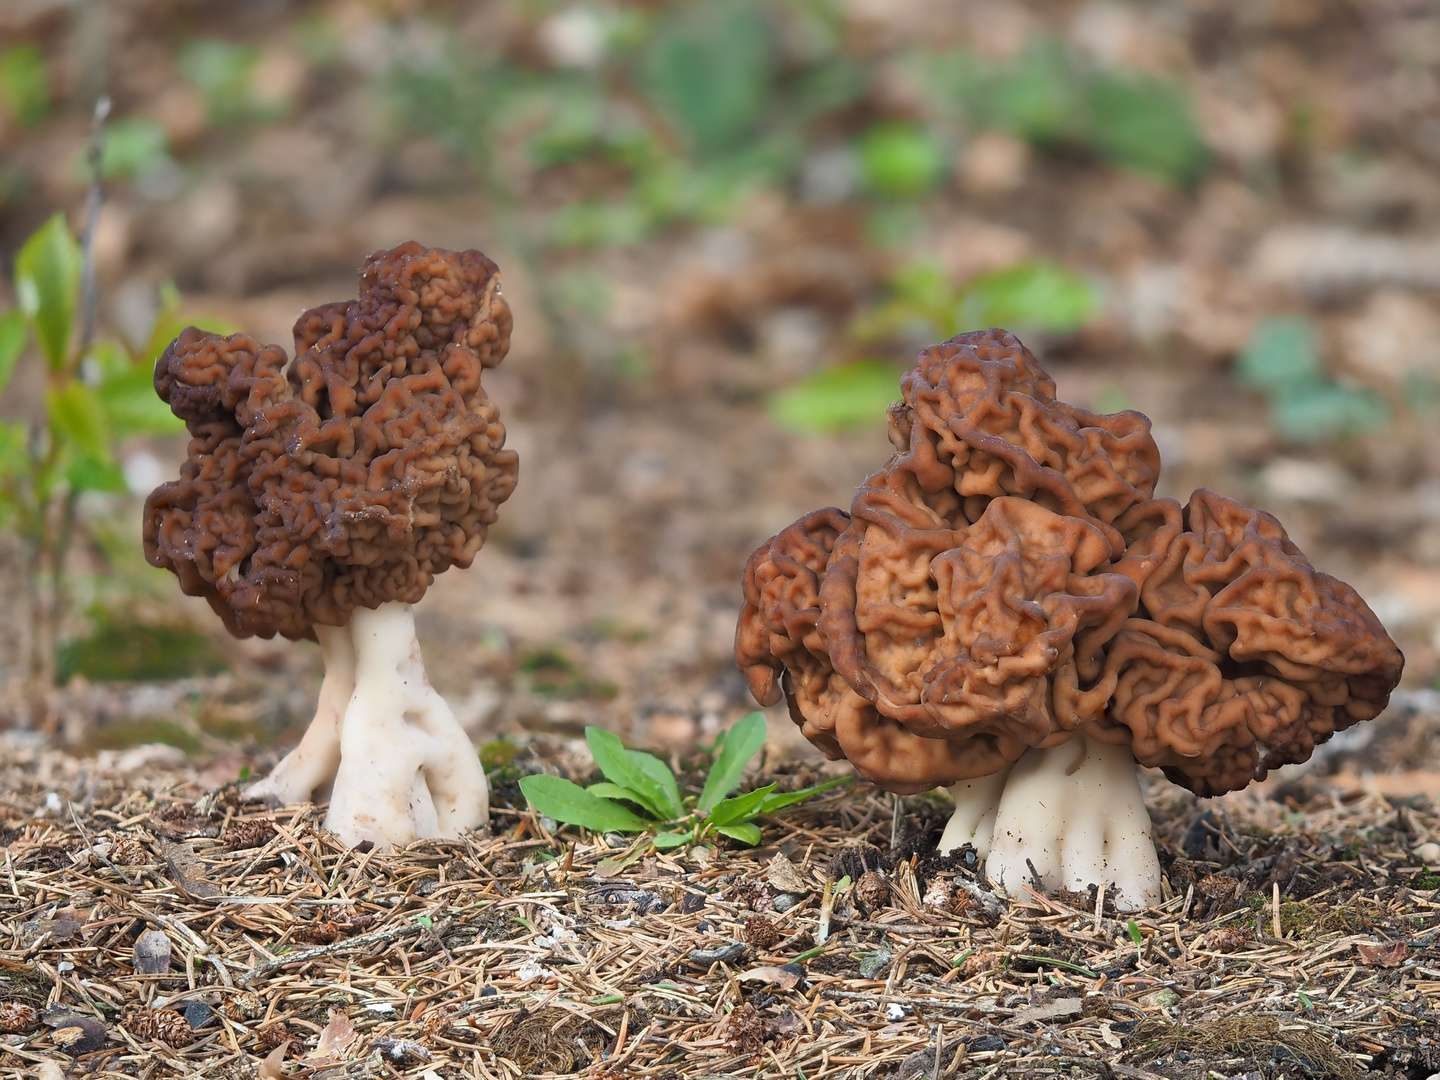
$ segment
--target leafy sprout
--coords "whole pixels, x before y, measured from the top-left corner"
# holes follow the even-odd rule
[[[749,761],[764,745],[766,734],[764,715],[758,712],[747,715],[717,739],[712,764],[699,796],[684,796],[670,767],[652,754],[626,748],[617,735],[593,726],[584,732],[595,763],[606,779],[587,788],[553,775],[535,775],[522,778],[518,783],[532,809],[555,820],[598,832],[651,833],[651,843],[662,850],[699,842],[712,832],[754,846],[761,841],[761,830],[755,820],[848,780],[841,778],[795,792],[776,792],[774,783],[731,797]]]
[[[0,421],[0,524],[15,530],[24,546],[32,588],[32,671],[48,678],[55,675],[58,628],[69,601],[67,554],[77,532],[84,524],[77,515],[78,499],[88,492],[115,493],[127,490],[115,448],[131,436],[175,434],[184,426],[153,392],[153,366],[156,356],[181,329],[179,293],[171,285],[162,290],[162,307],[146,340],[134,345],[115,340],[86,341],[78,330],[83,254],[63,215],[56,213],[27,240],[16,255],[14,270],[18,307],[0,315],[0,392],[12,379],[28,345],[33,341],[44,369],[45,405],[44,414],[26,421]],[[88,537],[103,548],[103,524]]]

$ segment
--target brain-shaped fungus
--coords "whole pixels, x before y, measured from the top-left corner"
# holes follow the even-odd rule
[[[1160,462],[1147,419],[1136,412],[1099,416],[1054,400],[1054,384],[1013,335],[990,331],[958,337],[921,353],[919,366],[901,380],[904,401],[891,409],[890,435],[898,453],[857,491],[849,515],[832,508],[811,513],[757,549],[746,567],[736,655],[755,695],[765,705],[787,696],[792,716],[812,742],[891,791],[912,792],[993,773],[1032,748],[1054,747],[1082,731],[1107,743],[1129,745],[1137,759],[1204,795],[1236,789],[1282,764],[1302,761],[1333,732],[1379,714],[1401,673],[1401,654],[1352,588],[1314,570],[1272,517],[1201,490],[1184,510],[1173,500],[1152,498]]]
[[[424,249],[414,242],[371,256],[360,269],[362,296],[354,301],[324,305],[302,314],[295,327],[296,358],[286,371],[285,351],[240,334],[223,337],[189,328],[168,347],[156,365],[155,388],[191,431],[189,453],[179,481],[160,486],[145,501],[144,540],[148,561],[175,571],[185,592],[205,597],[235,635],[307,637],[313,624],[344,626],[355,607],[418,601],[436,575],[452,565],[469,566],[516,481],[517,459],[481,382],[482,370],[500,363],[508,347],[512,319],[493,263],[480,253]]]

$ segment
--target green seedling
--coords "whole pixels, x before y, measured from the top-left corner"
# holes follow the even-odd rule
[[[67,557],[76,535],[87,527],[77,512],[79,499],[87,493],[118,493],[127,490],[115,450],[120,442],[133,436],[176,434],[185,428],[153,391],[154,359],[184,326],[179,314],[180,296],[173,286],[162,288],[162,306],[145,341],[88,340],[81,306],[82,250],[62,214],[55,214],[21,246],[14,263],[17,307],[0,315],[0,392],[10,381],[32,341],[46,393],[44,413],[30,420],[0,421],[0,527],[12,528],[21,538],[26,554],[33,627],[31,670],[49,681],[57,671],[58,626],[68,607]]]
[[[532,810],[560,822],[600,832],[649,833],[653,848],[668,849],[699,843],[713,832],[752,846],[762,840],[758,819],[846,781],[844,777],[795,792],[778,793],[773,783],[731,798],[747,763],[764,746],[766,731],[763,713],[751,713],[718,738],[710,770],[699,796],[683,796],[671,768],[654,755],[626,748],[615,734],[592,726],[585,733],[595,763],[607,780],[584,788],[560,777],[541,775],[524,777],[518,783]]]

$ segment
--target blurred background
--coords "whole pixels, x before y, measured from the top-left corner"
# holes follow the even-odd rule
[[[521,483],[472,569],[447,573],[418,609],[432,679],[476,738],[565,738],[599,722],[635,743],[685,748],[752,707],[730,658],[742,563],[756,545],[807,509],[848,504],[855,486],[889,456],[882,415],[915,349],[960,331],[1001,324],[1020,333],[1074,404],[1147,412],[1164,456],[1163,494],[1208,486],[1276,513],[1315,564],[1357,586],[1408,654],[1403,700],[1417,716],[1433,710],[1440,622],[1440,10],[1419,0],[910,0],[709,0],[705,3],[363,0],[5,0],[0,13],[0,559],[0,721],[135,771],[189,758],[215,784],[264,768],[309,719],[321,669],[314,645],[226,639],[217,619],[140,556],[139,503],[183,461],[185,442],[148,387],[155,354],[187,322],[284,343],[303,308],[356,295],[355,269],[368,252],[407,241],[485,251],[500,263],[517,322],[510,359],[485,377],[521,458]],[[91,153],[95,104],[103,94],[113,103]],[[97,166],[105,189],[97,216],[86,202]]]

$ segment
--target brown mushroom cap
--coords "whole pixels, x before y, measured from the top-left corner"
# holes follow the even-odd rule
[[[1205,795],[1239,788],[1280,764],[1303,760],[1333,732],[1378,714],[1399,677],[1404,658],[1353,589],[1314,570],[1272,517],[1201,490],[1184,510],[1173,500],[1152,498],[1160,464],[1147,419],[1135,412],[1099,416],[1054,400],[1054,384],[1013,335],[989,331],[961,336],[922,353],[889,417],[896,455],[857,492],[849,517],[834,509],[809,514],[756,551],[745,571],[746,604],[737,634],[737,659],[762,705],[778,701],[777,676],[803,733],[833,757],[845,755],[866,778],[895,791],[914,791],[994,773],[1030,749],[1060,745],[1080,730],[1111,744],[1129,744],[1138,760]]]
[[[354,607],[418,601],[435,576],[452,565],[469,566],[516,481],[517,456],[503,448],[505,431],[481,385],[481,370],[499,363],[508,348],[511,320],[495,265],[479,253],[425,249],[413,242],[369,257],[361,268],[362,296],[356,301],[323,305],[303,314],[295,326],[296,360],[287,367],[284,351],[239,334],[224,338],[189,327],[157,361],[155,388],[192,432],[189,455],[179,481],[160,486],[145,502],[144,542],[148,561],[175,571],[186,593],[205,596],[234,635],[309,637],[312,624],[345,625]]]

